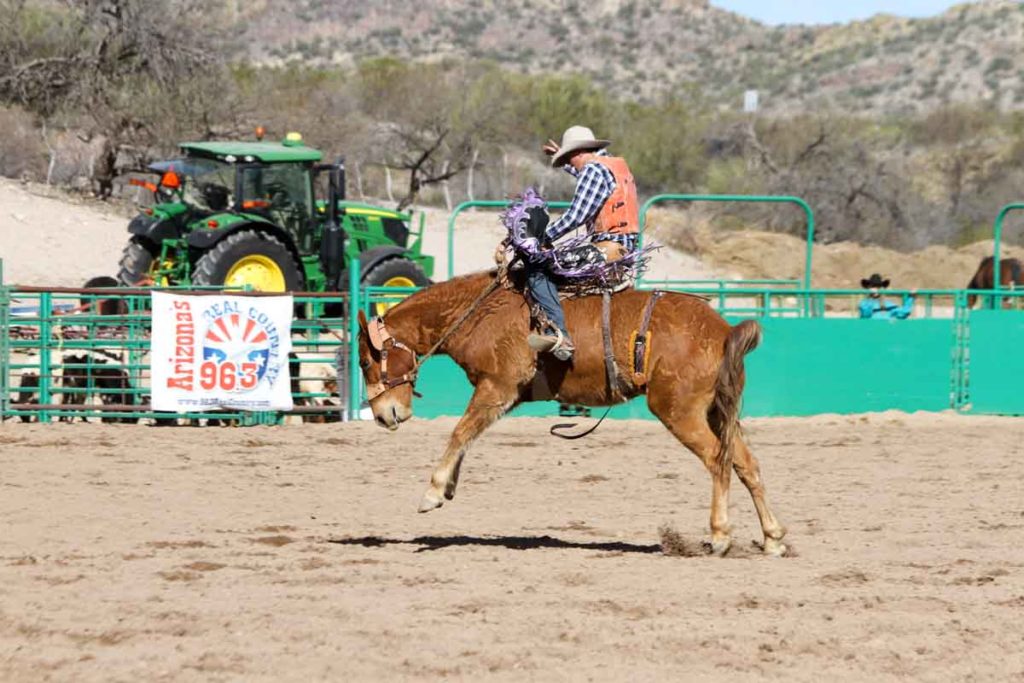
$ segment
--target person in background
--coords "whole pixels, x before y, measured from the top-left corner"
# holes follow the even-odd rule
[[[861,319],[905,319],[912,315],[916,292],[912,290],[909,294],[904,295],[902,305],[897,305],[886,300],[882,295],[882,291],[890,286],[890,280],[882,278],[880,274],[876,273],[867,278],[861,280],[861,286],[868,291],[868,295],[859,303],[859,314]]]

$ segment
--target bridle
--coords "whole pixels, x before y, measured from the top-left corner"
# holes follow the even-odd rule
[[[393,337],[387,329],[382,317],[377,317],[372,319],[368,325],[368,335],[371,346],[381,354],[380,370],[380,381],[372,384],[367,383],[367,398],[371,401],[383,393],[404,384],[414,385],[421,363],[413,350]],[[398,377],[389,377],[387,368],[389,355],[395,349],[407,352],[412,360],[412,369]]]
[[[380,370],[381,374],[380,381],[372,384],[367,383],[367,399],[371,401],[387,391],[405,384],[412,384],[414,396],[423,397],[414,388],[419,369],[449,338],[470,316],[483,300],[501,285],[501,278],[495,278],[457,320],[443,333],[441,337],[423,356],[418,358],[415,351],[393,337],[386,327],[383,317],[377,316],[367,324],[367,333],[371,347],[379,352],[381,356]],[[387,372],[388,356],[395,349],[407,352],[412,360],[412,366],[410,370],[398,377],[389,377]]]

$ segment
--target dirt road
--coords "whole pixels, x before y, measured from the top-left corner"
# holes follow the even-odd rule
[[[394,680],[398,679],[601,680],[1005,680],[1024,675],[1024,513],[1023,420],[885,414],[874,416],[750,421],[747,432],[762,463],[770,500],[789,529],[795,557],[765,559],[749,543],[759,534],[750,498],[734,478],[732,512],[736,544],[727,558],[700,555],[700,539],[706,532],[710,483],[701,466],[655,423],[614,422],[583,442],[559,442],[546,435],[546,420],[509,419],[488,432],[468,455],[457,499],[430,515],[416,515],[416,504],[453,421],[411,422],[393,435],[369,424],[236,429],[4,424],[0,433],[0,680]],[[695,555],[678,557],[660,553],[658,528],[665,523],[678,529]]]

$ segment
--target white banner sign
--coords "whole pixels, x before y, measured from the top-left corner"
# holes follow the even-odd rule
[[[207,409],[226,408],[254,411],[292,409],[288,357],[291,347],[290,331],[293,308],[292,296],[250,297],[221,295],[187,296],[164,292],[152,292],[152,330],[151,371],[153,410],[187,412]]]

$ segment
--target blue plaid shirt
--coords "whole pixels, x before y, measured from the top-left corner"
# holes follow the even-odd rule
[[[599,210],[615,189],[616,184],[613,174],[603,165],[596,163],[588,163],[578,172],[570,164],[564,167],[566,171],[577,177],[575,193],[570,206],[557,220],[549,225],[546,231],[547,238],[552,242],[574,229],[584,226],[590,227]],[[596,154],[600,156],[609,156],[605,150],[599,150]],[[632,246],[626,243],[627,248]]]

